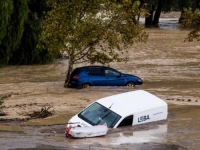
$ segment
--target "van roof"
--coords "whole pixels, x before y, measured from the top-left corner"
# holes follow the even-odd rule
[[[167,107],[167,103],[161,99],[154,95],[146,91],[142,90],[137,90],[135,91],[127,92],[111,96],[107,97],[97,100],[97,102],[107,107],[108,108],[110,107],[111,110],[117,113],[123,117],[129,115],[144,111],[149,110],[156,108],[163,107]]]

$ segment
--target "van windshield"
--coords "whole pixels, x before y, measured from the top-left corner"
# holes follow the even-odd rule
[[[79,112],[78,117],[90,124],[93,125],[103,124],[106,123],[108,128],[113,128],[118,121],[120,120],[121,116],[114,112],[102,105],[96,102],[95,102],[80,113]]]

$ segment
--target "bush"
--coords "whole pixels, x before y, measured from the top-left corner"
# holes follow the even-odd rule
[[[0,116],[3,116],[5,114],[2,112],[2,108],[3,100],[0,100]]]
[[[0,97],[0,116],[5,116],[6,115],[3,111],[3,106],[2,106],[4,102],[3,99],[4,101],[5,97]]]

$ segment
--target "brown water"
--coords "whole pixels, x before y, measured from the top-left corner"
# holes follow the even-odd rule
[[[154,149],[158,150],[162,149],[169,150],[167,149],[176,150],[189,150],[193,149],[198,150],[200,146],[199,140],[200,138],[200,116],[199,112],[200,106],[177,105],[171,104],[169,106],[169,113],[167,121],[160,121],[156,123],[152,123],[135,126],[131,127],[127,127],[115,129],[109,129],[108,134],[103,137],[92,138],[76,139],[66,138],[64,135],[64,130],[65,124],[58,125],[44,126],[25,126],[22,124],[16,123],[16,127],[23,129],[23,131],[13,132],[1,132],[0,137],[0,141],[1,149],[17,148],[26,149],[28,148],[39,149],[46,147],[46,149],[81,149],[114,149]],[[56,118],[62,122],[64,116],[61,115]],[[14,124],[12,123],[7,125],[7,129]],[[55,121],[51,121],[51,123]]]
[[[67,67],[64,61],[58,61],[54,63],[46,65],[24,66],[13,66],[5,67],[0,69],[0,97],[6,97],[4,104],[4,112],[8,115],[4,117],[0,117],[2,119],[28,118],[27,113],[38,110],[47,105],[52,105],[56,114],[45,119],[37,119],[24,122],[15,122],[0,123],[0,150],[9,149],[26,149],[30,148],[35,149],[121,149],[142,149],[147,150],[152,149],[161,150],[159,149],[184,150],[200,150],[200,114],[199,110],[200,100],[200,49],[199,42],[185,43],[184,39],[187,35],[188,31],[182,31],[177,28],[174,30],[158,29],[146,29],[149,34],[149,40],[144,44],[136,44],[129,50],[130,56],[130,60],[126,64],[122,63],[111,63],[110,66],[127,73],[134,74],[140,77],[145,81],[143,87],[137,87],[148,91],[156,95],[166,101],[169,105],[169,111],[168,120],[156,123],[118,129],[111,129],[108,134],[104,137],[84,139],[69,139],[64,136],[64,131],[65,125],[70,117],[80,111],[89,104],[99,98],[127,91],[135,90],[122,87],[93,87],[81,90],[63,88],[65,73]]]

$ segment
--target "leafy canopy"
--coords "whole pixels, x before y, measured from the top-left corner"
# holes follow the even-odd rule
[[[147,34],[143,30],[143,26],[140,25],[136,17],[142,14],[139,8],[140,3],[137,1],[133,4],[131,0],[123,0],[119,3],[111,0],[59,0],[47,0],[47,5],[52,9],[48,13],[43,25],[44,32],[42,34],[41,41],[44,47],[48,48],[49,51],[54,54],[59,53],[66,56],[69,60],[69,66],[68,73],[71,72],[74,64],[86,62],[91,64],[96,63],[106,64],[110,62],[117,61],[127,61],[128,57],[128,52],[126,49],[136,42],[143,42],[147,39]]]
[[[3,111],[3,107],[2,107],[4,100],[3,102],[3,98],[0,98],[0,116],[4,115]]]
[[[186,27],[192,27],[193,29],[189,34],[187,38],[188,41],[193,41],[195,39],[199,41],[200,41],[200,26],[199,28],[200,22],[200,11],[199,9],[195,9],[193,12],[191,8],[187,9],[184,10],[183,19],[183,26]]]
[[[56,53],[61,51],[64,55],[65,53],[72,63],[80,63],[86,61],[92,63],[98,62],[103,64],[108,63],[112,61],[119,61],[125,59],[120,57],[120,53],[124,53],[123,49],[131,45],[135,42],[142,42],[147,38],[147,34],[143,31],[143,27],[139,24],[135,18],[140,12],[139,8],[138,10],[139,3],[137,2],[133,4],[129,0],[123,1],[123,3],[119,5],[113,1],[103,0],[66,0],[56,0],[58,1],[51,0],[47,0],[47,4],[51,7],[51,11],[49,12],[47,17],[44,23],[44,31],[41,39],[44,44],[52,53]]]

